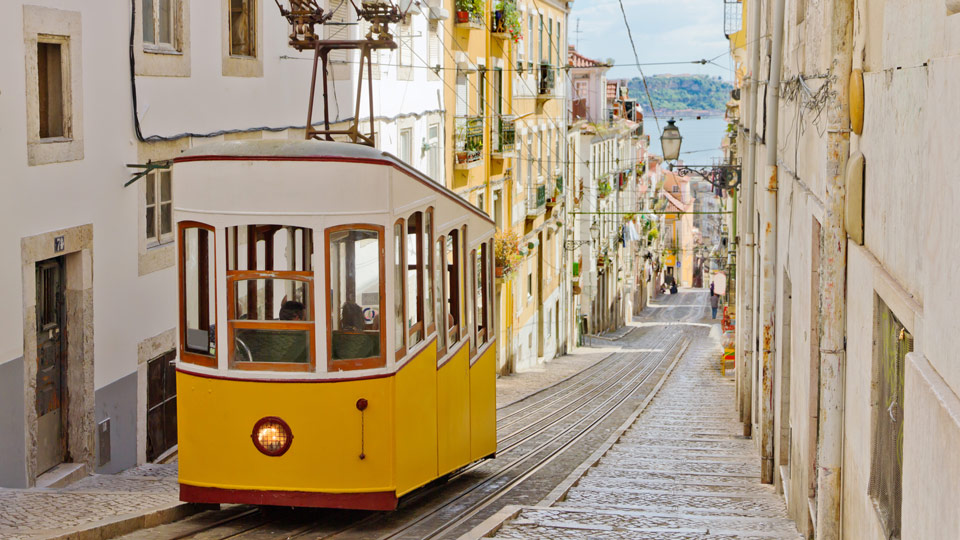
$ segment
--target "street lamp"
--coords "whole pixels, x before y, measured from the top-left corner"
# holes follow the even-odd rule
[[[663,131],[661,137],[661,145],[664,161],[676,161],[679,157],[682,140],[679,129],[675,124],[675,119],[670,119],[667,126]]]
[[[595,219],[589,229],[593,245],[596,245],[600,235],[600,227]],[[564,246],[566,250],[573,251],[588,243],[588,240],[573,241],[575,240],[567,240]],[[568,236],[572,236],[574,231],[568,230]]]
[[[591,237],[594,243],[598,242],[600,235],[600,227],[595,219],[590,227],[590,231]]]

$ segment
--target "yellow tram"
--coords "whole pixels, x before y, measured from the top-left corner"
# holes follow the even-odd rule
[[[463,199],[390,155],[364,145],[306,140],[302,141],[244,141],[216,143],[190,149],[174,160],[173,169],[179,274],[179,357],[177,365],[180,497],[182,501],[392,510],[401,496],[472,462],[495,455],[495,329],[493,302],[493,221]]]

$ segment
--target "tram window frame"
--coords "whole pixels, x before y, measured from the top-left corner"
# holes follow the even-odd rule
[[[424,256],[424,265],[423,274],[424,278],[423,289],[423,320],[426,328],[423,338],[427,339],[436,329],[435,318],[436,312],[435,307],[433,241],[434,236],[433,207],[429,207],[423,214],[423,235],[421,244]]]
[[[446,254],[446,236],[440,235],[435,243],[434,251],[437,263],[435,267],[436,274],[435,279],[436,295],[435,300],[435,316],[437,323],[437,359],[441,358],[446,354],[448,336],[446,327],[447,319],[445,315],[447,311],[445,304],[447,298],[445,289],[446,275],[447,275],[445,266]]]
[[[316,371],[316,294],[312,256],[314,252],[313,228],[274,224],[245,224],[227,227],[226,234],[228,341],[231,345],[228,350],[228,364],[231,369],[253,371],[288,371],[293,372]],[[307,362],[246,361],[238,360],[235,345],[238,331],[257,330],[271,332],[305,332]],[[306,290],[304,306],[304,320],[282,320],[273,318],[274,304],[273,284],[265,284],[274,281],[301,282]],[[278,270],[273,267],[277,264],[276,237],[280,231],[286,231],[288,235],[287,268]],[[246,311],[248,319],[241,319],[237,314],[237,287],[247,282]],[[264,281],[264,318],[259,318],[259,284]],[[239,237],[242,231],[245,236],[245,251],[240,251]],[[257,311],[256,318],[249,318],[249,313]]]
[[[325,280],[326,298],[327,366],[328,372],[331,372],[386,368],[387,332],[384,327],[386,294],[386,228],[381,225],[355,223],[338,225],[326,228],[324,234]],[[378,277],[379,311],[380,321],[377,328],[379,335],[379,355],[362,358],[333,359],[333,339],[334,323],[333,319],[334,307],[332,296],[333,284],[331,270],[331,235],[343,231],[366,231],[376,233],[378,242]],[[336,310],[339,314],[339,305]]]
[[[455,344],[459,343],[461,336],[460,328],[461,316],[460,295],[460,273],[459,269],[461,265],[460,230],[454,229],[447,234],[444,250],[444,259],[443,263],[446,267],[444,282],[445,302],[445,314],[440,316],[446,318],[447,344],[448,350],[452,349]]]
[[[465,298],[465,307],[467,328],[469,329],[470,346],[469,346],[471,358],[476,353],[478,340],[477,339],[477,329],[475,313],[476,283],[476,266],[477,254],[475,249],[470,250],[465,271],[466,277]]]
[[[424,214],[420,210],[411,214],[406,221],[406,232],[404,250],[405,281],[404,285],[405,305],[404,317],[407,333],[408,350],[420,343],[426,338],[424,319],[424,255],[423,250]],[[411,289],[411,277],[416,281]],[[411,256],[415,257],[414,261],[409,260]],[[411,253],[411,249],[415,249],[415,253]]]
[[[464,297],[467,293],[467,278],[466,265],[469,261],[468,256],[468,244],[467,225],[461,227],[460,237],[459,282],[458,293],[460,297],[459,305],[461,326],[460,333],[460,338],[463,339],[469,337],[468,330],[469,326],[464,326],[468,321],[468,311]],[[469,320],[473,320],[471,316]]]
[[[177,225],[178,250],[179,322],[180,358],[182,362],[213,368],[217,368],[217,277],[216,254],[216,232],[214,227],[201,222],[191,221],[180,221]],[[187,258],[185,237],[187,230],[196,229],[205,231],[207,239],[206,246],[206,255],[208,260],[205,284],[202,278],[203,274],[199,274],[198,281],[198,299],[202,299],[201,290],[205,287],[208,315],[211,298],[213,307],[212,316],[212,324],[208,319],[207,324],[208,337],[212,338],[212,354],[209,348],[207,353],[189,349],[187,344],[186,275],[186,264]],[[209,270],[211,262],[213,271],[211,276]]]
[[[406,286],[406,227],[405,220],[401,218],[394,223],[394,260],[393,267],[394,288],[393,295],[394,345],[395,357],[398,362],[406,355],[407,332],[406,317],[406,296],[405,292]]]
[[[489,250],[487,242],[482,242],[479,247],[479,251],[474,266],[476,268],[475,272],[476,288],[475,294],[476,326],[477,348],[483,345],[487,342],[489,322],[487,318],[488,310],[488,278],[489,274],[488,269]]]
[[[488,257],[486,263],[486,304],[487,308],[486,312],[487,328],[487,341],[490,342],[494,340],[497,334],[496,329],[496,305],[494,301],[494,290],[495,266],[494,262],[495,256],[495,244],[493,238],[487,241],[487,249]]]

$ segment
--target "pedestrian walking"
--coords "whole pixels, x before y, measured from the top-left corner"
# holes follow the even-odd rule
[[[716,320],[717,314],[720,298],[717,294],[711,293],[710,299],[710,303],[712,312],[712,319]]]

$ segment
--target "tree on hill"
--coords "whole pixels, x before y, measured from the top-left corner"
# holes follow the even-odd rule
[[[657,75],[647,77],[647,83],[654,105],[658,111],[694,110],[723,111],[727,102],[730,98],[731,83],[724,81],[720,78],[703,75]],[[630,95],[639,98],[645,95],[642,81],[637,77],[628,82]]]

